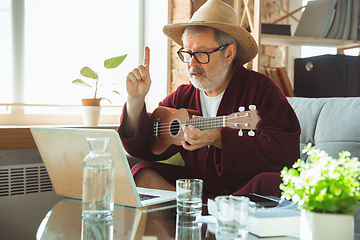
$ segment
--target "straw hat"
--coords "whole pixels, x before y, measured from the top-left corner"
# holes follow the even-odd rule
[[[250,33],[245,28],[238,26],[238,19],[235,10],[229,5],[218,0],[209,0],[199,8],[193,15],[189,23],[181,23],[166,25],[163,29],[164,34],[181,46],[183,46],[182,37],[183,32],[188,26],[195,25],[206,26],[218,29],[232,36],[237,41],[237,58],[244,64],[252,60],[258,52],[258,47],[256,42]]]

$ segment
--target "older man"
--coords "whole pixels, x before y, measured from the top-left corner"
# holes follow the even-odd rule
[[[300,128],[296,115],[283,94],[273,80],[264,75],[244,68],[242,65],[252,60],[257,55],[257,45],[251,35],[243,28],[237,26],[237,16],[232,7],[218,0],[209,0],[193,15],[191,22],[164,26],[164,33],[181,46],[178,55],[185,64],[191,84],[179,86],[177,90],[166,97],[159,105],[178,109],[183,108],[196,110],[206,117],[222,116],[237,112],[240,106],[255,105],[261,118],[255,136],[238,136],[238,130],[225,127],[204,130],[200,130],[191,125],[182,127],[184,135],[180,152],[186,166],[177,166],[155,162],[170,157],[167,153],[156,155],[151,152],[149,145],[151,122],[145,106],[144,99],[150,88],[151,82],[149,72],[150,50],[146,47],[144,64],[129,73],[126,80],[127,84],[128,100],[124,107],[119,130],[123,144],[129,154],[147,160],[134,166],[132,170],[137,186],[174,190],[175,180],[179,178],[199,178],[204,180],[204,200],[210,197],[229,194],[239,195],[253,192],[265,195],[280,195],[279,185],[281,181],[279,172],[285,166],[290,167],[299,156],[299,142]]]

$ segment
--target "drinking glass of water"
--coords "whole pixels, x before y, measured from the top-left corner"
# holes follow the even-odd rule
[[[202,199],[203,185],[203,181],[200,179],[178,179],[176,181],[177,203],[177,214],[197,215],[201,216],[202,210]]]
[[[248,235],[248,226],[249,204],[249,198],[245,197],[235,196],[217,196],[215,200],[218,210],[217,214],[216,229],[216,239],[223,239],[221,240],[230,239],[247,239]]]
[[[177,214],[176,223],[176,227],[175,240],[200,240],[202,235],[202,223],[203,222],[199,221],[198,216],[194,215],[182,214]]]

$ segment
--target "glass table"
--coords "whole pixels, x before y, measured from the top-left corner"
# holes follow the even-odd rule
[[[150,240],[161,239],[216,239],[214,234],[215,224],[202,221],[189,221],[176,213],[176,201],[156,205],[151,207],[135,208],[118,205],[115,205],[114,214],[112,220],[92,221],[83,220],[81,214],[82,210],[81,201],[67,198],[64,198],[57,203],[48,213],[42,221],[37,231],[36,239],[40,240],[55,239],[129,239],[146,239]],[[286,240],[293,240],[298,238],[286,237],[278,237],[275,239]],[[248,240],[259,239],[259,238],[249,233]],[[207,212],[205,204],[202,211]],[[265,238],[269,240],[274,238]]]

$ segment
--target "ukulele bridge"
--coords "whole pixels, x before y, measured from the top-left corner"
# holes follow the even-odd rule
[[[159,128],[160,118],[158,118],[158,120],[157,118],[155,122],[154,120],[154,135],[157,141],[158,140],[160,139],[159,132]]]

